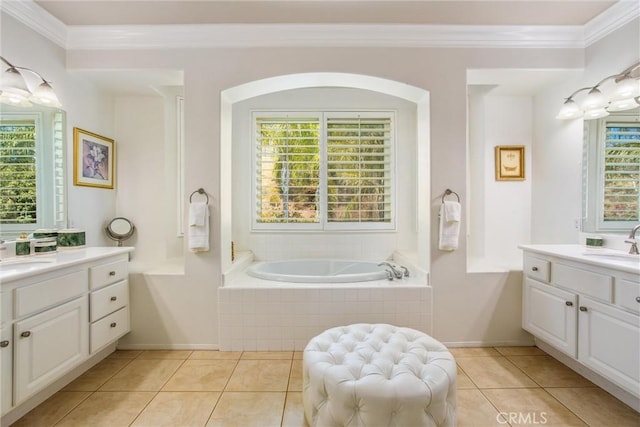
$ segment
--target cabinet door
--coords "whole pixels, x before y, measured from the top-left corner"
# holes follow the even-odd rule
[[[526,277],[524,281],[523,304],[523,328],[550,345],[573,357],[577,357],[577,299],[576,295]]]
[[[640,320],[639,316],[599,302],[586,297],[580,297],[579,324],[579,348],[578,359],[585,365],[604,376],[636,396],[640,396]]]
[[[12,366],[12,348],[13,346],[11,332],[11,328],[8,327],[0,330],[0,401],[1,409],[0,414],[3,415],[11,409],[12,405],[12,385],[13,381]]]
[[[18,404],[85,360],[88,355],[88,305],[86,297],[82,297],[23,320],[14,324],[14,404]]]

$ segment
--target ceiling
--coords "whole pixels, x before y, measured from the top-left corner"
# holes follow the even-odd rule
[[[435,25],[583,25],[617,2],[617,0],[490,0],[353,0],[349,1],[329,0],[169,0],[35,0],[38,4],[66,25],[124,25],[245,23],[250,24],[325,23],[342,24],[412,24]]]

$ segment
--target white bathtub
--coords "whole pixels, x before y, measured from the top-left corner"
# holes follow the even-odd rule
[[[249,276],[272,281],[302,283],[347,283],[373,281],[387,279],[387,273],[384,266],[378,266],[376,262],[339,260],[331,259],[303,259],[299,260],[260,262],[251,265],[246,271]]]

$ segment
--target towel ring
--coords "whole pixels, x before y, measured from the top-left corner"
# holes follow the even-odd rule
[[[455,192],[449,189],[446,189],[442,197],[442,203],[444,203],[445,199],[445,197],[452,194],[456,196],[458,202],[460,202],[460,198],[458,194]]]
[[[192,192],[189,198],[189,201],[191,204],[193,195],[197,193],[200,194],[204,194],[206,198],[206,202],[207,204],[209,203],[209,199],[208,195],[203,188],[200,188]]]

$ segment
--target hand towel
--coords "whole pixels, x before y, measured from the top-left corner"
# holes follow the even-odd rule
[[[458,243],[460,226],[461,206],[459,202],[450,201],[446,201],[441,205],[440,212],[439,241],[439,249],[445,251],[452,251],[458,248]]]
[[[208,205],[203,202],[191,202],[189,208],[189,219],[188,226],[199,226],[201,227],[205,225],[206,217],[208,210]]]
[[[188,245],[190,251],[195,252],[205,252],[209,250],[209,211],[207,203],[191,203],[189,209],[189,214]]]

